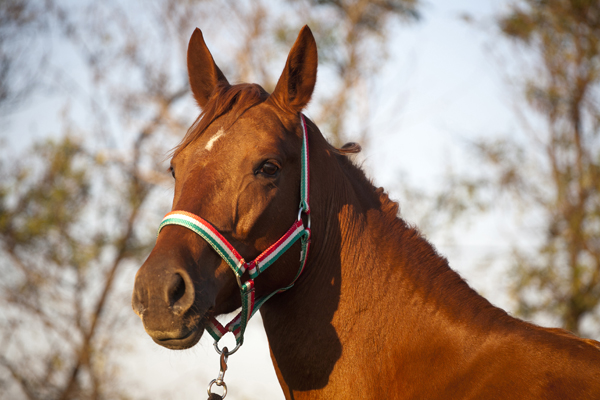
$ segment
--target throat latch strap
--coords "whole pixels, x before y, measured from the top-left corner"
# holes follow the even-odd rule
[[[290,289],[301,274],[304,269],[310,244],[309,172],[308,136],[304,116],[300,114],[303,135],[301,166],[301,195],[300,208],[297,219],[283,236],[252,261],[246,262],[230,243],[208,222],[196,215],[185,211],[172,211],[164,217],[159,227],[158,233],[167,225],[178,225],[188,228],[203,238],[214,249],[233,271],[240,287],[242,309],[236,317],[224,326],[211,316],[206,328],[209,333],[215,340],[215,348],[221,353],[216,344],[227,332],[232,332],[235,336],[237,345],[234,350],[227,352],[232,355],[243,343],[243,337],[248,321],[267,300],[277,293]],[[300,263],[298,271],[292,282],[287,286],[279,289],[257,300],[255,298],[254,279],[270,266],[299,239],[301,243]],[[247,270],[251,278],[242,285],[241,278]],[[308,216],[308,227],[305,227],[302,218],[303,213]]]

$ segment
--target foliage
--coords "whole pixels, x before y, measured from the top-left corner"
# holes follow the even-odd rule
[[[105,198],[98,202],[98,193],[114,191],[109,182],[102,182],[102,175],[113,166],[99,164],[97,159],[77,141],[67,136],[59,142],[47,142],[36,146],[27,163],[3,168],[2,175],[9,177],[0,184],[0,242],[3,255],[0,271],[3,277],[0,287],[2,302],[2,354],[0,361],[29,399],[98,398],[119,398],[118,387],[108,384],[115,372],[115,365],[107,362],[106,357],[118,348],[114,342],[106,340],[109,329],[118,329],[123,326],[123,306],[112,304],[109,298],[119,270],[126,261],[138,261],[151,245],[136,235],[133,224],[148,190],[143,186],[132,187],[130,197],[117,207]],[[126,221],[110,221],[112,210],[129,213]],[[110,225],[102,227],[98,220],[100,216]],[[101,212],[103,208],[112,209],[108,213]]]
[[[0,116],[10,111],[28,95],[33,89],[32,82],[35,78],[37,69],[43,62],[47,54],[46,50],[42,48],[36,48],[35,56],[25,55],[20,45],[25,39],[31,43],[35,41],[34,36],[47,31],[47,21],[43,16],[44,6],[28,0],[3,0],[0,4]]]
[[[499,199],[505,199],[520,229],[518,235],[524,238],[534,238],[534,246],[525,247],[522,240],[512,249],[511,291],[517,304],[517,314],[530,319],[550,318],[576,334],[598,337],[600,318],[600,21],[600,2],[585,0],[520,0],[514,2],[509,11],[497,19],[500,34],[514,45],[515,54],[522,54],[518,73],[518,87],[528,108],[518,107],[517,116],[523,123],[523,137],[515,133],[498,138],[483,138],[473,143],[472,149],[478,161],[477,173],[452,174],[446,188],[436,197],[447,200],[442,206],[452,222],[465,216],[467,211],[486,212],[498,207]]]
[[[584,317],[591,316],[598,318],[600,314],[600,105],[600,3],[589,0],[560,0],[540,1],[526,0],[514,5],[510,12],[498,20],[503,33],[522,48],[534,51],[538,63],[533,75],[528,77],[524,85],[526,99],[531,108],[542,118],[545,127],[534,132],[537,154],[530,158],[543,161],[526,169],[521,164],[506,158],[495,162],[496,167],[504,172],[498,184],[517,193],[544,211],[545,234],[535,254],[518,254],[514,290],[522,315],[530,316],[543,312],[558,316],[566,329],[580,334]],[[489,146],[482,146],[483,153],[490,161],[493,151]]]

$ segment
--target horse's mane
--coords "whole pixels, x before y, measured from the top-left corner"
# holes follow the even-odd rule
[[[411,267],[404,272],[411,276],[411,281],[425,283],[420,287],[427,292],[425,297],[434,298],[442,298],[444,304],[453,304],[455,310],[465,311],[467,307],[460,308],[459,305],[471,305],[471,312],[475,315],[481,312],[485,313],[488,321],[507,320],[508,314],[503,310],[495,307],[486,299],[475,292],[459,273],[450,268],[448,260],[438,252],[434,245],[430,243],[417,227],[405,221],[401,216],[399,203],[391,198],[384,188],[375,186],[365,173],[363,169],[352,160],[347,157],[340,157],[338,159],[355,182],[362,188],[365,195],[372,196],[371,200],[376,202],[378,208],[381,212],[382,218],[377,226],[378,231],[382,238],[393,238],[398,253],[410,260]]]

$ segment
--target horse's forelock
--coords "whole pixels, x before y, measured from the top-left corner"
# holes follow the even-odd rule
[[[237,120],[242,114],[250,108],[265,101],[269,95],[262,87],[256,84],[238,84],[236,85],[224,85],[218,86],[203,110],[195,121],[188,130],[181,143],[172,150],[172,156],[175,156],[202,135],[202,134],[214,120],[230,112],[234,113],[233,121]]]

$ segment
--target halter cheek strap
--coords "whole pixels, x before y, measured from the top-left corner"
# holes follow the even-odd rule
[[[220,354],[221,352],[217,345],[219,340],[228,332],[232,332],[235,336],[237,345],[233,351],[227,351],[229,355],[234,353],[243,343],[243,337],[248,321],[263,304],[275,294],[290,289],[301,274],[304,269],[310,245],[309,171],[308,137],[304,116],[300,114],[303,137],[301,160],[301,199],[297,219],[283,236],[252,261],[246,262],[243,258],[235,249],[211,224],[200,217],[185,211],[172,211],[164,217],[159,227],[158,232],[166,225],[178,225],[188,228],[203,238],[221,257],[228,264],[235,274],[240,290],[242,305],[240,313],[224,326],[212,316],[205,329],[215,340],[215,347]],[[279,289],[259,299],[255,299],[254,279],[270,266],[299,239],[301,243],[300,265],[295,277],[289,285]],[[242,285],[241,278],[246,270],[251,278]],[[306,214],[308,218],[308,228],[303,225],[302,214]]]

